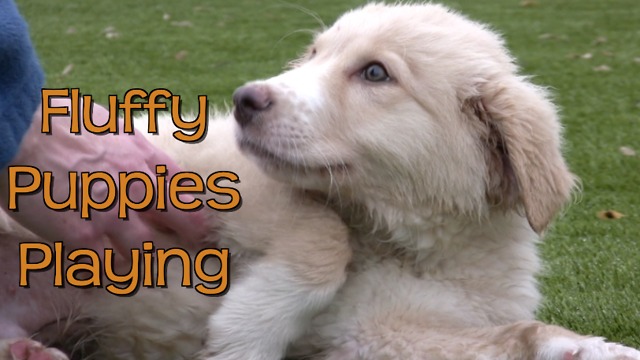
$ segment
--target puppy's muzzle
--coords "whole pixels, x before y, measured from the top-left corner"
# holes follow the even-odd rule
[[[256,121],[259,115],[271,107],[273,103],[272,97],[268,87],[264,85],[251,84],[240,87],[233,93],[233,102],[235,107],[234,112],[235,119],[241,127],[245,127],[251,123]]]

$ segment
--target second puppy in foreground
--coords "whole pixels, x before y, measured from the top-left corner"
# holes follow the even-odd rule
[[[315,317],[305,335],[292,346],[288,355],[326,359],[556,359],[640,359],[640,352],[532,320],[540,299],[534,276],[540,267],[534,244],[569,197],[575,182],[561,155],[561,129],[556,110],[545,89],[522,77],[499,36],[484,26],[437,5],[374,5],[343,15],[332,27],[317,36],[303,57],[289,71],[268,80],[253,82],[239,89],[234,96],[236,118],[240,125],[239,144],[268,174],[297,187],[321,193],[351,228],[354,256],[346,282],[328,308]],[[233,329],[232,318],[223,308],[210,319],[214,335],[208,348],[215,358],[253,359],[270,357],[252,355],[251,344],[217,329]],[[257,299],[244,298],[242,312],[258,311]],[[237,349],[234,357],[224,356],[229,347]],[[244,329],[246,335],[262,329]]]

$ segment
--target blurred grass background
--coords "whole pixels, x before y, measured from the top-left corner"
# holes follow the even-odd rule
[[[545,301],[539,313],[539,319],[569,327],[579,332],[599,335],[640,348],[640,155],[631,155],[635,149],[640,154],[640,3],[636,0],[496,0],[487,1],[459,0],[443,2],[478,20],[487,22],[504,35],[523,68],[524,73],[535,75],[535,82],[551,86],[561,107],[566,131],[566,153],[573,171],[582,179],[583,191],[577,200],[556,223],[541,247],[546,266],[541,278]],[[285,64],[299,54],[311,36],[301,29],[318,30],[321,25],[305,8],[315,13],[329,26],[342,12],[362,4],[359,0],[218,1],[190,0],[87,1],[83,0],[18,0],[18,4],[30,24],[32,35],[48,76],[47,87],[78,87],[84,94],[92,94],[97,102],[106,103],[108,94],[122,95],[130,88],[166,88],[183,97],[183,109],[195,108],[197,95],[208,95],[211,104],[222,107],[229,103],[233,90],[248,80],[270,77],[280,72]],[[615,210],[625,216],[619,219],[599,219],[596,214],[602,210]]]

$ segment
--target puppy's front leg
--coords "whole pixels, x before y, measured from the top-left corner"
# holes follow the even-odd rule
[[[239,280],[231,285],[229,293],[224,296],[221,308],[210,319],[209,326],[210,336],[203,357],[210,360],[277,360],[283,358],[289,344],[303,334],[312,316],[328,305],[346,278],[345,268],[350,258],[351,252],[348,242],[348,230],[338,216],[320,204],[307,199],[295,199],[277,210],[278,217],[270,216],[271,222],[267,224],[248,222],[245,213],[242,220],[244,224],[251,224],[252,228],[262,232],[261,237],[268,236],[269,248],[263,249],[264,255],[241,274]]]
[[[432,328],[407,324],[399,328],[387,327],[379,323],[374,326],[362,325],[361,331],[356,337],[337,348],[328,351],[314,359],[333,360],[381,360],[391,359],[422,360],[426,359],[433,360],[640,360],[640,351],[614,343],[607,343],[601,338],[579,335],[564,328],[535,321],[524,321],[508,325],[482,328]]]
[[[342,282],[338,277],[323,284],[315,284],[305,283],[306,279],[300,277],[288,264],[263,261],[253,266],[245,278],[236,285],[223,300],[222,308],[210,318],[209,326],[210,332],[210,341],[207,345],[207,354],[216,354],[206,358],[212,360],[278,360],[283,358],[289,343],[303,334],[312,316],[325,307],[334,296]]]

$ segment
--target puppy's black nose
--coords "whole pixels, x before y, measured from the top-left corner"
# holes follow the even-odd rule
[[[235,106],[234,115],[237,121],[241,126],[245,126],[254,121],[259,113],[269,108],[272,104],[271,95],[267,86],[253,84],[255,85],[246,85],[239,88],[233,93],[233,102]]]

